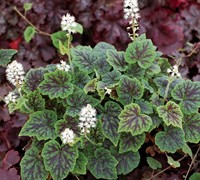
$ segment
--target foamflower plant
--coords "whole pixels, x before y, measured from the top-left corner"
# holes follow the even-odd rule
[[[21,130],[19,136],[29,136],[32,141],[20,163],[22,180],[31,179],[43,180],[47,179],[62,180],[72,174],[76,176],[85,175],[89,170],[96,179],[116,179],[121,175],[126,175],[135,169],[140,163],[140,149],[144,144],[148,133],[154,138],[153,144],[163,153],[168,154],[178,153],[192,156],[192,152],[187,143],[200,143],[200,115],[199,111],[200,103],[200,82],[195,82],[182,78],[178,73],[176,66],[172,68],[167,59],[163,58],[161,52],[157,51],[151,40],[146,38],[145,34],[135,37],[125,51],[118,51],[114,46],[104,42],[100,42],[94,47],[80,45],[75,47],[69,46],[69,38],[64,30],[51,35],[52,41],[58,51],[67,55],[66,59],[70,66],[63,62],[29,70],[26,75],[22,84],[20,92],[21,103],[12,102],[13,109],[28,114],[29,118]],[[148,156],[147,162],[151,168],[162,168],[161,163]],[[63,35],[66,39],[61,42]]]

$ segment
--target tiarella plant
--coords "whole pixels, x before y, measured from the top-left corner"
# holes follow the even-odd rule
[[[22,179],[50,179],[61,180],[65,178],[71,173],[77,176],[86,174],[88,169],[96,179],[117,179],[118,175],[126,175],[138,166],[140,162],[140,155],[139,150],[145,142],[145,137],[150,133],[160,151],[166,154],[169,164],[173,167],[178,167],[180,162],[173,160],[168,153],[193,154],[187,143],[200,143],[200,115],[198,111],[200,106],[200,82],[194,82],[182,78],[178,70],[180,61],[172,67],[168,62],[145,35],[136,36],[137,24],[133,17],[138,18],[137,11],[133,10],[127,17],[131,16],[131,23],[133,31],[130,35],[133,41],[128,46],[125,52],[116,50],[114,46],[103,42],[98,43],[94,48],[87,46],[81,46],[71,47],[72,33],[83,31],[81,25],[75,22],[74,17],[68,14],[62,18],[61,26],[62,30],[51,35],[52,42],[62,55],[67,55],[69,64],[62,60],[60,64],[54,64],[30,70],[25,74],[21,65],[15,61],[8,65],[6,71],[8,80],[17,88],[4,99],[11,112],[18,110],[29,115],[29,118],[21,130],[20,136],[30,136],[32,141],[20,164]],[[161,163],[151,157],[147,157],[147,162],[152,169],[162,168]],[[4,53],[5,64],[7,64],[15,51],[5,49],[6,53],[1,50],[0,55]],[[33,26],[29,26],[33,33],[24,32],[26,39],[31,39],[37,31]],[[126,6],[136,8],[127,1]]]

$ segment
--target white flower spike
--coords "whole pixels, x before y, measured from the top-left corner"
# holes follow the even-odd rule
[[[57,64],[57,68],[60,70],[68,72],[70,70],[70,66],[64,61],[62,60],[61,59],[60,64]]]
[[[77,23],[75,21],[75,17],[71,15],[68,13],[67,14],[62,16],[61,24],[61,28],[63,31],[67,31],[67,34],[76,33],[76,31],[72,28],[75,27],[77,26]]]
[[[134,23],[132,22],[133,20],[136,25],[138,20],[138,19],[140,16],[139,11],[138,0],[124,0],[124,18],[127,19],[131,18],[131,20],[130,24]]]
[[[62,132],[61,133],[60,137],[64,145],[65,144],[70,144],[74,143],[74,139],[76,136],[73,131],[74,130],[72,130],[68,128],[67,128]]]
[[[171,78],[172,77],[176,76],[177,77],[181,77],[181,75],[178,71],[178,67],[179,66],[175,65],[171,68],[173,69],[167,69],[167,72],[170,73]]]
[[[18,97],[19,97],[18,93],[14,92],[16,91],[12,91],[10,92],[9,92],[7,96],[6,95],[4,99],[6,104],[7,105],[10,103],[15,103]]]

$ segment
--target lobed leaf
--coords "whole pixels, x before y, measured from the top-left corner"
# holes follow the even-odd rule
[[[88,161],[88,160],[86,156],[83,154],[85,153],[79,152],[79,156],[77,160],[76,161],[75,167],[74,168],[72,172],[74,174],[85,175],[87,172],[87,166],[86,168]]]
[[[125,106],[123,111],[120,113],[119,118],[120,120],[119,125],[118,132],[132,132],[130,133],[134,136],[142,133],[149,130],[149,129],[152,124],[152,122],[151,117],[144,114],[141,114],[140,109],[140,108],[137,104],[133,103]]]
[[[40,140],[55,139],[57,136],[55,130],[54,125],[57,120],[57,116],[55,112],[50,110],[44,110],[42,111],[37,111],[30,115],[30,119],[26,122],[22,129],[21,128],[20,136],[36,136],[38,140]]]
[[[126,105],[131,103],[135,100],[133,99],[139,99],[143,96],[143,92],[144,90],[139,81],[135,78],[133,79],[123,75],[119,83],[119,86],[117,87],[117,91],[119,98],[120,102],[124,105]]]
[[[81,89],[83,89],[86,84],[91,80],[90,76],[86,73],[82,71],[79,70],[78,72],[74,73],[74,84]]]
[[[166,127],[165,131],[162,131],[156,134],[155,139],[155,143],[161,151],[165,151],[169,153],[174,153],[179,149],[183,148],[185,145],[185,135],[183,130],[179,128],[171,126],[167,126],[169,127]]]
[[[180,109],[179,105],[178,105],[174,102],[173,101],[169,101],[165,106],[161,106],[157,107],[157,111],[160,118],[161,117],[167,126],[171,125],[182,128],[182,124],[183,114]]]
[[[139,105],[141,109],[141,113],[150,114],[154,113],[153,112],[153,109],[152,104],[147,101],[146,101],[143,99],[138,99],[140,100],[136,100],[135,103]]]
[[[180,101],[180,106],[182,110],[184,113],[189,115],[190,114],[198,112],[198,110],[200,106],[200,82],[193,82],[188,80],[176,85],[172,92],[172,97],[177,100]]]
[[[17,50],[11,49],[0,49],[0,66],[5,66],[9,63],[10,63],[11,60],[14,54],[15,55],[17,52]]]
[[[118,132],[118,125],[120,120],[119,120],[118,116],[120,113],[122,109],[117,103],[111,101],[107,101],[109,102],[106,102],[104,110],[102,114],[102,131],[105,137],[109,139],[116,147],[117,145],[119,140],[120,134]]]
[[[46,170],[50,171],[51,175],[54,180],[60,180],[66,178],[69,173],[69,172],[73,171],[74,168],[76,163],[76,159],[78,158],[78,150],[77,146],[70,147],[69,145],[60,146],[60,145],[57,141],[53,140],[51,140],[46,143],[45,143],[44,147],[42,151],[42,156],[44,159],[44,163]]]
[[[64,71],[58,70],[54,71],[56,72],[52,72],[45,74],[44,81],[41,82],[39,86],[40,90],[42,94],[47,95],[51,98],[49,99],[57,98],[61,98],[63,99],[67,97],[71,94],[72,94],[74,88],[72,83],[70,83],[71,79],[71,77],[69,73]]]
[[[112,156],[110,151],[106,149],[102,148],[99,148],[95,150],[94,155],[90,155],[88,158],[88,168],[94,177],[98,179],[100,178],[105,179],[117,179],[117,172],[116,167],[118,163],[118,161]]]
[[[32,147],[32,148],[26,151],[25,154],[20,163],[21,171],[21,178],[22,180],[33,179],[42,180],[47,179],[49,172],[46,171],[45,168],[43,161],[43,159],[39,153],[38,149],[34,147]]]
[[[141,79],[141,81],[144,77],[145,73],[145,69],[143,69],[136,63],[134,64],[130,64],[129,63],[128,68],[125,74],[132,78],[134,78]]]
[[[102,81],[105,85],[107,87],[114,87],[118,82],[119,84],[119,80],[121,79],[121,73],[119,71],[115,70],[112,71],[107,73],[102,76]]]

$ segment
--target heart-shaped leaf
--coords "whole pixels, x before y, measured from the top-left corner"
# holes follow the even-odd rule
[[[22,129],[21,128],[20,136],[36,136],[38,140],[56,139],[56,133],[54,127],[54,125],[57,120],[57,116],[55,112],[50,110],[44,110],[42,111],[38,111],[30,115],[30,119],[26,122]]]
[[[140,108],[137,104],[133,103],[129,105],[127,105],[125,106],[123,111],[120,113],[119,118],[120,119],[118,132],[132,132],[130,133],[134,136],[142,133],[149,130],[149,129],[152,124],[152,122],[151,117],[148,116],[144,114],[141,114],[140,109]]]
[[[79,152],[79,156],[77,160],[76,159],[76,164],[72,172],[74,174],[85,175],[87,172],[87,166],[86,168],[88,161],[88,160],[86,156],[83,154],[85,153]]]
[[[97,99],[96,99],[89,95],[86,95],[82,90],[78,90],[80,91],[77,91],[70,95],[66,100],[66,103],[70,106],[67,106],[66,114],[70,116],[75,117],[77,115],[79,115],[81,109],[88,104],[91,104],[93,107],[97,105],[100,101]]]
[[[108,43],[104,42],[99,42],[94,48],[93,50],[96,52],[100,52],[104,54],[105,54],[105,58],[106,56],[106,52],[109,50],[116,50],[114,46]]]
[[[129,44],[127,49],[126,50],[125,55],[125,59],[129,64],[133,64],[137,62],[140,67],[144,69],[146,69],[151,66],[156,57],[156,53],[155,49],[156,49],[153,45],[152,41],[147,39],[143,40],[137,40]]]
[[[119,86],[117,87],[117,91],[119,98],[120,102],[124,105],[126,105],[131,103],[135,100],[133,99],[139,99],[143,96],[143,92],[144,90],[139,81],[135,78],[133,79],[123,75],[119,83]]]
[[[102,81],[105,85],[107,87],[113,87],[118,83],[121,78],[121,73],[119,71],[115,70],[114,70],[110,72],[109,72],[106,74],[102,76]]]
[[[190,114],[198,112],[198,108],[200,107],[200,82],[193,82],[188,80],[176,85],[172,92],[172,97],[177,100],[180,101],[180,106],[182,110],[185,114]]]
[[[53,140],[49,141],[50,142],[45,143],[44,147],[42,151],[42,157],[44,158],[44,162],[46,170],[50,171],[51,175],[54,180],[60,180],[66,178],[69,173],[69,172],[73,171],[73,170],[75,166],[76,160],[78,157],[78,151],[77,146],[70,147],[69,145],[60,146],[60,145],[57,141]]]
[[[117,160],[119,163],[117,165],[117,173],[118,175],[122,174],[125,175],[129,173],[135,169],[139,164],[140,160],[140,156],[139,152],[125,152],[127,153],[120,154],[118,153],[114,154],[114,156]]]
[[[68,36],[67,38],[66,33],[65,31],[58,31],[58,32],[51,34],[51,39],[54,46],[58,49],[59,49],[59,41],[64,45],[65,45],[66,48],[67,46],[67,40]]]
[[[120,136],[119,152],[119,153],[123,153],[131,151],[135,152],[139,152],[138,151],[144,143],[145,141],[145,133],[143,133],[139,135],[133,136],[129,133],[122,133],[121,138]]]
[[[159,169],[157,168],[162,168],[162,164],[158,161],[155,159],[151,157],[147,157],[147,162],[150,167],[154,170]]]
[[[165,129],[165,131],[162,131],[156,134],[155,139],[155,143],[161,151],[165,151],[170,153],[174,153],[179,149],[183,148],[185,144],[185,135],[183,130],[179,128],[171,126],[167,126]]]
[[[86,73],[82,71],[79,70],[78,72],[74,73],[74,84],[80,88],[81,89],[83,89],[86,84],[91,80],[90,76]]]
[[[117,179],[117,172],[116,167],[118,163],[118,161],[112,156],[110,151],[106,149],[102,148],[99,148],[95,150],[94,155],[90,155],[88,158],[88,168],[94,177],[98,179],[100,178],[105,179]]]
[[[92,51],[93,51],[92,48],[84,46],[79,46],[75,48],[72,48],[71,50],[72,60],[75,65],[82,71],[86,72],[88,74],[92,73],[94,68],[93,65],[94,67],[94,62],[95,62],[97,57],[96,56]]]
[[[110,139],[111,142],[116,146],[119,140],[120,134],[117,132],[118,130],[119,119],[118,116],[120,113],[122,109],[117,103],[110,101],[108,101],[105,105],[105,106],[104,110],[102,114],[102,118],[101,118],[103,122],[102,123],[102,131],[106,138]]]
[[[71,79],[71,77],[69,73],[64,71],[58,70],[57,70],[54,72],[46,73],[44,79],[45,80],[41,82],[39,87],[42,94],[47,95],[51,98],[49,99],[57,98],[61,98],[63,99],[67,97],[71,94],[72,94],[74,88],[72,83],[70,83]]]
[[[119,52],[115,50],[108,50],[107,53],[107,62],[115,69],[121,71],[126,71],[126,70],[128,66],[127,67],[127,62],[125,60],[125,56],[123,51]]]
[[[157,107],[157,112],[158,110],[159,117],[161,117],[166,124],[167,126],[171,125],[182,128],[182,121],[183,115],[180,109],[179,105],[178,105],[174,102],[173,101],[169,101],[165,106],[161,106]]]
[[[29,43],[34,36],[36,32],[35,28],[33,26],[29,26],[25,29],[24,33],[24,37],[26,42]]]
[[[17,52],[17,50],[11,49],[0,49],[0,66],[6,66],[11,60],[14,54],[15,55]]]
[[[44,166],[43,159],[39,153],[38,149],[34,147],[32,147],[32,148],[26,151],[25,154],[20,163],[21,171],[21,176],[22,180],[32,179],[33,180],[42,180],[47,179],[49,172],[46,171]]]
[[[185,138],[187,142],[196,143],[198,143],[200,140],[200,113],[195,113],[197,114],[193,114],[184,116],[183,123],[183,129],[185,133]]]

